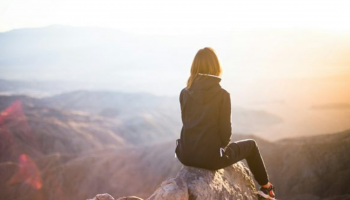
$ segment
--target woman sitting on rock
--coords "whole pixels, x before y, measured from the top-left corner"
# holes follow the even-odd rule
[[[275,199],[274,187],[269,181],[265,166],[257,145],[255,141],[251,139],[234,142],[230,142],[231,132],[231,110],[230,93],[223,89],[220,85],[222,70],[214,50],[209,47],[205,47],[197,52],[191,67],[191,74],[187,82],[187,86],[181,91],[180,96],[181,114],[183,125],[180,138],[177,140],[176,155],[182,164],[206,169],[215,170],[223,168],[233,164],[243,159],[247,160],[248,165],[256,180],[261,186],[257,194],[266,199]]]

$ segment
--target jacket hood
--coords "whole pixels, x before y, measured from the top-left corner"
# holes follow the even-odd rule
[[[197,102],[201,104],[206,104],[212,100],[221,90],[221,88],[220,84],[221,78],[217,76],[204,74],[199,74],[195,79],[192,84],[189,90],[188,91],[189,95]]]

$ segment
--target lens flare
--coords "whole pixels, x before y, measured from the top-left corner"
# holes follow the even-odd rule
[[[9,106],[4,110],[1,112],[0,113],[0,125],[4,123],[5,123],[6,120],[25,120],[25,117],[23,113],[22,108],[21,102],[20,100],[16,100]]]
[[[33,188],[38,190],[42,188],[42,179],[40,174],[40,170],[38,168],[36,164],[29,156],[25,154],[21,154],[19,158],[19,166],[16,172],[11,178],[8,182],[8,184],[21,183],[23,182],[28,184]]]
[[[18,168],[14,174],[7,183],[9,185],[17,183],[26,183],[36,190],[42,189],[42,180],[39,169],[36,164],[31,157],[24,153],[21,148],[21,144],[16,143],[14,138],[20,138],[25,141],[33,147],[36,148],[37,144],[30,127],[27,121],[26,117],[23,112],[21,100],[16,100],[4,110],[0,112],[0,150],[4,149],[6,151],[0,152],[1,157],[5,159],[5,161],[10,161],[14,158],[18,158]]]

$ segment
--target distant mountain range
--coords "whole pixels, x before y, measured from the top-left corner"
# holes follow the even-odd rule
[[[179,123],[174,121],[176,117],[172,118],[161,108],[174,100],[164,97],[164,99],[149,94],[132,94],[101,92],[76,91],[71,93],[40,99],[23,96],[0,96],[0,177],[0,199],[58,199],[85,199],[101,192],[107,192],[115,196],[136,195],[142,197],[148,197],[162,181],[169,177],[175,176],[181,165],[174,156],[175,140],[179,135]],[[232,140],[251,138],[256,140],[262,152],[271,180],[276,185],[276,193],[281,199],[292,200],[304,199],[313,200],[325,199],[330,200],[348,199],[350,195],[348,180],[350,157],[346,155],[350,149],[350,131],[345,131],[340,133],[280,140],[274,142],[270,142],[253,135],[232,134]],[[106,107],[110,108],[119,105],[120,109],[113,116],[105,116],[99,111]],[[140,100],[133,102],[134,97]],[[101,102],[99,107],[97,102]],[[126,104],[131,106],[126,108]]]
[[[33,81],[25,80],[27,81],[19,80],[14,80],[0,79],[0,94],[11,95],[25,95],[35,97],[45,97],[63,93],[82,88],[82,86],[77,83],[66,82],[58,81]]]
[[[115,130],[120,130],[120,126],[125,128],[120,134],[132,135],[129,130],[133,130],[138,133],[142,131],[146,137],[154,137],[161,141],[164,139],[173,139],[178,136],[181,129],[181,121],[180,106],[178,97],[170,96],[159,96],[146,93],[129,93],[112,91],[84,90],[69,92],[56,95],[39,98],[30,97],[22,95],[4,96],[0,97],[4,103],[0,104],[0,109],[3,109],[16,99],[21,99],[24,104],[29,103],[36,106],[67,111],[78,111],[89,115],[105,117],[121,125]],[[251,133],[284,122],[281,118],[265,111],[244,108],[233,106],[232,111],[232,125],[235,129],[235,132],[246,133]],[[153,141],[153,139],[142,138],[133,140],[137,143],[138,140],[144,141]],[[140,127],[137,130],[133,127]],[[158,130],[156,134],[154,130]]]
[[[185,74],[188,70],[188,62],[195,54],[195,49],[190,49],[179,51],[178,44],[181,38],[168,40],[161,37],[141,36],[126,33],[111,29],[95,28],[84,28],[55,25],[43,28],[35,28],[15,30],[8,32],[0,33],[0,78],[4,78],[12,80],[32,80],[41,81],[45,80],[71,82],[78,84],[85,89],[89,89],[89,84],[100,89],[105,89],[110,90],[114,89],[121,90],[127,89],[134,92],[143,90],[150,92],[157,93],[157,88],[162,87],[158,82],[161,80],[174,90],[178,88],[185,81],[178,81],[179,76],[173,76],[177,73]],[[153,79],[156,74],[159,78]],[[140,83],[136,85],[135,82]]]
[[[324,71],[339,72],[331,68],[340,66],[345,72],[349,72],[350,61],[348,57],[350,39],[349,34],[333,34],[303,30],[279,30],[268,32],[262,30],[258,31],[240,31],[228,34],[209,37],[204,35],[182,36],[158,36],[138,35],[127,33],[113,29],[63,26],[59,25],[45,27],[21,29],[0,33],[0,78],[11,80],[22,80],[75,82],[85,89],[92,87],[96,89],[113,90],[139,92],[143,91],[158,94],[176,94],[185,82],[194,56],[197,51],[205,46],[210,45],[217,49],[225,70],[225,76],[228,81],[240,80],[242,76],[249,78],[277,76],[288,77],[291,73],[302,74],[306,71],[313,71],[309,76],[324,74]],[[266,73],[267,67],[274,74]],[[306,65],[309,70],[304,70]]]
[[[12,104],[20,104],[23,109],[23,115],[27,116],[29,125],[34,122],[33,131],[42,132],[34,127],[42,128],[41,123],[47,126],[45,129],[50,132],[62,132],[61,135],[66,135],[61,139],[67,139],[69,143],[73,141],[65,134],[81,134],[86,135],[85,130],[93,131],[93,135],[88,136],[92,141],[96,141],[100,132],[104,132],[116,137],[123,137],[122,141],[132,144],[136,144],[158,142],[175,138],[180,128],[179,121],[174,113],[177,108],[171,106],[164,108],[162,104],[156,104],[158,98],[152,95],[147,94],[143,94],[104,93],[77,92],[71,94],[71,99],[67,98],[63,100],[61,95],[48,98],[38,99],[25,96],[0,96],[0,110],[5,110],[11,108]],[[111,103],[103,102],[104,97],[119,97],[119,101],[113,101],[113,98],[109,99]],[[106,138],[100,140],[111,142],[115,144],[114,140]],[[107,109],[114,114],[105,117]],[[133,102],[129,97],[133,97],[139,100]],[[101,106],[97,107],[95,103],[101,102]],[[166,97],[162,103],[167,104]],[[72,128],[73,132],[66,130]],[[144,105],[139,103],[144,101]],[[93,97],[89,99],[88,96]],[[167,100],[171,102],[172,99]],[[81,99],[80,97],[86,97]]]

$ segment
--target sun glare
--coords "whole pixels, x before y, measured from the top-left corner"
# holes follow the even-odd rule
[[[94,0],[18,0],[14,1],[4,0],[0,2],[0,31],[7,31],[12,29],[28,27],[39,27],[54,24],[60,24],[76,26],[88,26],[113,28],[138,34],[189,34],[210,33],[210,34],[227,32],[236,29],[265,28],[293,28],[324,29],[337,31],[350,30],[350,12],[348,12],[350,1],[333,0],[293,1],[281,1],[277,0],[259,1],[254,0],[240,1],[228,1],[200,0],[186,1],[180,0],[176,1],[172,0],[134,0],[122,1],[106,0],[102,1]]]

